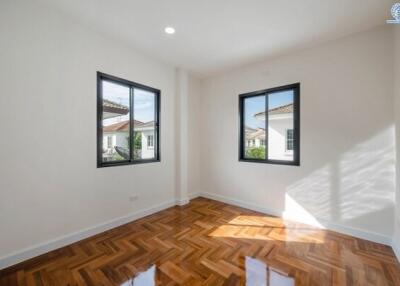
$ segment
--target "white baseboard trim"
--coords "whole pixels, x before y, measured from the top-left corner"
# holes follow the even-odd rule
[[[390,236],[386,236],[375,232],[369,231],[354,227],[336,223],[332,222],[326,220],[318,219],[319,223],[322,224],[323,228],[344,234],[367,240],[378,243],[390,246],[392,245],[392,239]]]
[[[189,203],[190,201],[189,197],[185,197],[187,198],[181,198],[176,200],[176,205],[181,206],[183,206]]]
[[[267,208],[254,204],[246,202],[240,200],[234,199],[219,195],[206,192],[203,192],[198,195],[200,196],[218,201],[249,209],[255,211],[275,216],[282,217],[282,212],[278,212],[274,210]]]
[[[393,240],[392,243],[392,248],[397,258],[397,259],[399,262],[400,264],[400,245],[395,242],[397,241]]]
[[[314,227],[318,227],[322,229],[326,229],[334,231],[359,238],[383,244],[387,245],[392,246],[392,238],[387,236],[372,232],[327,221],[318,219],[318,226],[313,224]],[[256,211],[271,215],[276,216],[306,224],[310,224],[309,222],[292,216],[288,217],[284,211],[280,211],[266,208],[262,206],[235,199],[233,199],[220,195],[203,192],[198,195],[200,196],[215,200],[245,208]]]
[[[189,200],[191,200],[200,196],[201,196],[201,193],[199,192],[195,192],[197,193],[189,193],[188,196]]]
[[[177,200],[172,200],[164,203],[158,204],[146,209],[131,213],[125,216],[120,217],[77,232],[73,233],[42,243],[33,246],[0,258],[0,270],[37,256],[73,243],[108,230],[160,211],[175,205],[182,205],[187,204],[189,200],[200,196],[229,204],[280,217],[284,216],[283,212],[270,209],[254,204],[235,199],[228,198],[220,195],[203,192],[189,194],[188,198]],[[321,222],[325,228],[364,239],[392,246],[393,249],[400,262],[400,245],[397,245],[391,238],[378,234],[346,226],[328,222]]]
[[[179,202],[172,200],[167,202],[155,205],[149,208],[135,212],[129,214],[94,226],[81,231],[76,232],[42,243],[33,246],[0,258],[0,270],[37,256],[73,243],[108,230],[160,211],[170,207],[174,206]]]

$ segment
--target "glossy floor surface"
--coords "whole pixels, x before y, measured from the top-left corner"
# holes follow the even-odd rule
[[[273,271],[295,279],[295,285],[400,285],[400,267],[390,247],[329,231],[320,230],[304,225],[285,221],[281,219],[203,198],[197,198],[184,207],[174,207],[103,233],[22,263],[13,267],[0,271],[0,286],[27,285],[122,285],[130,279],[155,264],[157,285],[245,285],[246,277],[245,256],[253,257],[266,264]]]

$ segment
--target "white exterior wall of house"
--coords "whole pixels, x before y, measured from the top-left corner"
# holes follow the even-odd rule
[[[293,160],[293,150],[287,150],[287,130],[294,128],[293,119],[293,113],[283,113],[279,114],[269,115],[268,133],[267,136],[268,146],[267,150],[268,154],[268,159],[279,160]],[[246,147],[253,147],[257,148],[261,146],[265,146],[265,143],[259,138],[252,139],[248,139],[246,143]],[[259,116],[255,115],[256,118],[265,122],[265,118],[264,115]]]
[[[110,134],[103,134],[103,149],[105,149],[104,146],[108,146],[108,137],[111,137],[109,136],[114,137],[114,135]],[[114,138],[113,139],[113,143],[112,141],[113,145],[112,143],[113,147],[115,145],[114,142]]]
[[[114,150],[114,146],[118,146],[126,148],[128,147],[128,140],[127,142],[128,133],[126,132],[108,132],[103,134],[103,146],[107,146],[108,147],[108,137],[112,137],[112,144],[111,148],[108,148]]]
[[[142,159],[145,159],[154,158],[154,147],[155,141],[154,130],[153,128],[149,129],[151,128],[142,130]],[[153,146],[149,146],[148,143],[148,136],[152,136],[151,135],[153,136]]]
[[[119,132],[115,134],[113,138],[113,144],[115,141],[115,146],[120,146],[126,148],[128,147],[128,133],[126,132]]]
[[[142,147],[141,156],[142,159],[147,159],[154,158],[154,143],[155,145],[154,128],[144,128],[142,129],[137,129],[137,131],[141,131],[142,135],[141,139],[142,143]],[[123,147],[124,148],[128,148],[128,142],[127,140],[128,136],[128,132],[105,132],[103,135],[103,146],[108,146],[108,137],[112,137],[112,144],[111,148],[107,148],[107,153],[111,154],[115,153],[115,146]],[[153,135],[153,146],[148,146],[148,136]]]
[[[293,160],[293,152],[286,149],[287,145],[286,142],[287,138],[287,129],[293,129],[293,114],[283,114],[281,115],[277,115],[269,116],[268,139],[268,155],[269,159],[282,160]]]
[[[253,139],[249,139],[245,141],[247,141],[246,144],[247,147],[253,147],[257,148],[262,146],[266,146],[265,145],[265,140],[257,138]],[[263,140],[264,142],[262,142]]]

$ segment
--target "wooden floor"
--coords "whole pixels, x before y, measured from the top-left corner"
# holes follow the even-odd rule
[[[0,286],[27,285],[120,285],[138,273],[145,270],[153,264],[157,266],[157,285],[245,285],[244,257],[249,256],[259,259],[280,272],[296,279],[296,285],[393,285],[400,286],[400,267],[390,247],[329,231],[317,230],[305,225],[285,222],[281,219],[203,198],[197,198],[184,207],[174,207],[27,261],[13,267],[0,271]]]

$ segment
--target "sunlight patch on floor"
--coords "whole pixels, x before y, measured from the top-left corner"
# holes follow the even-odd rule
[[[208,235],[212,237],[220,237],[244,239],[249,239],[271,241],[298,242],[305,243],[324,243],[325,239],[325,233],[318,229],[306,225],[291,223],[285,221],[279,218],[266,216],[255,216],[247,215],[245,216],[239,215],[225,224],[219,226]]]

